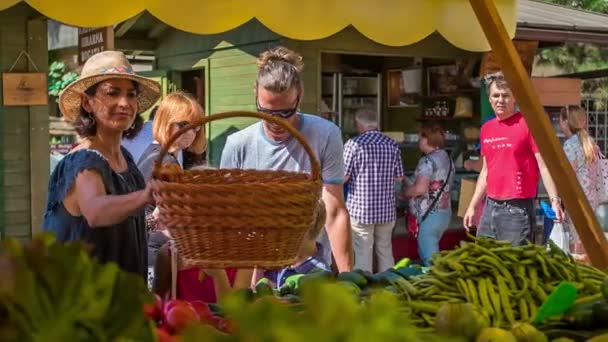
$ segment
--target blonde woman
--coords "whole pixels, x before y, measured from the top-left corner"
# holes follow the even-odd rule
[[[155,163],[159,158],[162,147],[167,145],[171,137],[182,128],[199,119],[203,116],[203,110],[199,103],[189,94],[182,92],[176,92],[167,96],[160,104],[156,112],[152,130],[154,140],[145,150],[136,164],[146,180],[151,178]],[[182,134],[172,145],[163,159],[163,164],[171,164],[180,166],[178,159],[178,153],[186,149],[196,153],[202,153],[206,148],[206,138],[202,127],[197,127]],[[155,205],[148,205],[146,209],[146,217],[148,229],[151,233],[149,243],[153,245],[155,240],[159,239],[160,246],[152,247],[153,253],[149,253],[149,265],[154,264],[157,249],[168,240],[164,233],[155,231],[155,220],[152,215]]]
[[[152,130],[153,140],[144,151],[136,165],[147,180],[151,178],[155,163],[159,158],[162,147],[167,145],[172,136],[185,126],[203,117],[203,110],[193,97],[186,93],[177,92],[169,95],[163,100],[156,111]],[[201,153],[205,150],[206,144],[205,135],[200,126],[181,135],[172,145],[163,159],[164,164],[180,165],[177,157],[179,152],[186,149],[190,149],[197,153]],[[148,266],[151,271],[154,266],[159,249],[169,241],[168,232],[156,230],[156,221],[153,214],[156,205],[147,205],[146,210],[146,222],[149,233],[148,244]],[[149,282],[154,277],[153,272],[149,272]]]
[[[199,119],[203,116],[203,110],[200,104],[189,94],[182,92],[176,92],[169,95],[162,101],[157,110],[155,116],[152,130],[154,140],[146,149],[137,162],[139,168],[145,178],[151,177],[155,161],[158,159],[162,146],[167,145],[171,137],[182,128]],[[167,154],[163,159],[163,164],[173,164],[180,165],[177,157],[179,151],[188,150],[198,154],[203,153],[207,145],[206,137],[201,127],[196,127],[180,136],[169,149]]]
[[[148,147],[138,162],[138,167],[146,179],[151,177],[155,162],[159,157],[162,146],[167,146],[171,137],[184,127],[197,120],[203,116],[203,110],[199,103],[188,93],[176,92],[169,95],[162,101],[157,110],[152,131],[154,140]],[[251,272],[238,272],[238,278],[236,269],[214,270],[207,269],[203,271],[207,276],[203,281],[199,280],[200,269],[196,268],[180,269],[177,274],[176,294],[178,298],[188,300],[201,300],[205,302],[215,302],[217,298],[230,291],[234,286],[241,287],[248,287],[251,277]],[[153,216],[154,206],[148,206],[147,211],[150,233],[148,241],[149,276],[151,285],[154,291],[163,297],[167,296],[171,288],[171,257],[168,232],[155,229]],[[197,127],[182,134],[170,147],[167,155],[163,157],[163,164],[179,165],[177,158],[178,152],[187,150],[199,155],[205,151],[207,144],[206,138],[202,127]]]
[[[563,147],[567,157],[575,171],[578,180],[592,208],[596,208],[599,203],[598,192],[597,188],[598,184],[599,150],[595,142],[590,136],[587,130],[587,114],[585,110],[579,106],[570,105],[562,109],[560,115],[560,128],[567,138]],[[570,218],[567,216],[564,224],[570,233],[571,239],[571,252],[574,254],[586,254],[583,248],[582,244]]]

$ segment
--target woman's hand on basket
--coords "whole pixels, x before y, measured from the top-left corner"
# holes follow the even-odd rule
[[[146,183],[146,187],[143,191],[143,195],[145,202],[145,204],[155,204],[156,202],[153,195],[159,190],[159,186],[158,181],[153,179],[149,179]]]

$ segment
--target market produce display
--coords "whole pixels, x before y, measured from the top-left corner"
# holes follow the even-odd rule
[[[0,241],[0,268],[2,272],[0,279],[0,341],[152,341],[154,337],[151,323],[142,313],[142,307],[144,303],[153,299],[142,278],[119,270],[115,263],[100,265],[89,257],[84,244],[77,242],[62,244],[55,242],[54,235],[44,234],[36,237],[26,244],[11,239]]]
[[[354,296],[337,283],[319,285],[304,285],[299,293],[300,305],[287,305],[274,296],[267,295],[250,299],[239,294],[227,297],[221,303],[225,316],[230,318],[234,328],[232,334],[225,334],[209,326],[194,326],[187,329],[182,336],[182,341],[290,341],[298,342],[369,341],[456,342],[464,340],[456,336],[448,337],[420,331],[409,322],[407,313],[401,309],[400,302],[395,298],[395,294],[385,291],[377,291],[367,297],[363,306],[355,295]]]
[[[465,243],[458,249],[437,254],[428,270],[411,264],[403,259],[392,269],[376,274],[356,270],[335,275],[327,272],[290,276],[281,288],[273,289],[267,279],[262,279],[253,289],[239,289],[216,304],[178,300],[165,301],[150,294],[142,279],[119,270],[114,264],[100,265],[90,258],[82,243],[57,243],[52,236],[44,234],[25,244],[12,240],[1,241],[0,249],[0,341],[256,341],[386,341],[506,341],[511,342],[580,341],[600,342],[608,340],[608,279],[605,273],[587,265],[577,263],[557,249],[532,245],[514,248],[505,243],[483,239]],[[539,308],[558,286],[565,282],[573,284],[579,295],[569,310],[540,321],[533,320]]]
[[[578,263],[553,245],[548,249],[543,246],[531,245],[520,247],[512,247],[506,242],[472,238],[473,242],[464,242],[460,248],[439,253],[435,256],[429,269],[425,272],[418,266],[402,262],[392,269],[376,274],[360,271],[341,273],[335,276],[329,272],[320,272],[310,275],[297,275],[290,277],[275,295],[287,302],[299,303],[299,296],[309,284],[333,282],[346,293],[359,299],[364,305],[371,294],[380,289],[392,293],[400,304],[400,310],[408,314],[408,322],[416,326],[418,332],[434,332],[444,336],[459,336],[467,340],[491,341],[490,337],[501,335],[501,341],[513,336],[518,341],[546,341],[548,337],[568,336],[577,340],[585,340],[588,336],[601,335],[601,328],[608,329],[608,303],[608,282],[606,273],[585,264]],[[568,311],[540,322],[533,322],[538,310],[552,292],[565,281],[575,286],[578,296],[576,302]],[[257,293],[247,290],[250,300],[270,294],[270,290],[265,283],[259,283]]]

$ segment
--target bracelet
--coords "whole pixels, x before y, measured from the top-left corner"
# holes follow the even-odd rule
[[[557,197],[552,197],[554,198],[550,198],[551,203],[555,202],[560,203],[561,203],[561,198]]]

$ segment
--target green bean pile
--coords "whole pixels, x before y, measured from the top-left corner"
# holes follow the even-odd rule
[[[543,246],[531,244],[519,247],[512,247],[508,242],[491,240],[484,238],[477,239],[473,238],[475,242],[463,242],[460,248],[439,253],[432,259],[429,272],[400,283],[400,290],[412,315],[413,321],[422,327],[433,327],[435,322],[435,314],[440,305],[447,301],[465,301],[477,305],[489,318],[492,326],[508,328],[516,322],[529,322],[534,318],[539,307],[553,290],[563,281],[571,281],[577,288],[579,297],[596,296],[607,274],[593,267],[576,262],[553,244],[548,249]]]

